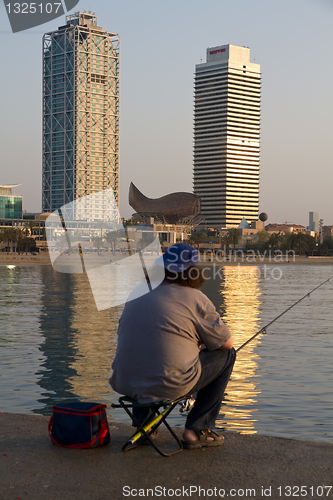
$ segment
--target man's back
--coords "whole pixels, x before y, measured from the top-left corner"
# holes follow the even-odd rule
[[[209,350],[216,349],[231,336],[227,326],[223,324],[211,301],[201,292],[195,289],[168,282],[164,283],[151,292],[127,303],[119,323],[117,352],[113,365],[113,374],[110,380],[111,386],[118,392],[132,397],[143,403],[163,399],[172,399],[186,394],[196,383],[199,378],[201,370],[199,359],[199,345],[204,343]]]

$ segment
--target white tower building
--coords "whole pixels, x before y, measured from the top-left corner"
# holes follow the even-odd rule
[[[249,222],[258,220],[259,198],[260,117],[260,89],[261,85],[260,64],[250,63],[250,49],[233,45],[224,45],[207,49],[207,62],[196,65],[195,82],[194,136],[194,193],[201,197],[202,205],[201,215],[205,218],[202,225],[208,228],[225,228],[238,227],[243,217]]]

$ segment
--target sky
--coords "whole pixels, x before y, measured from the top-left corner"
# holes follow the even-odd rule
[[[121,41],[120,132],[120,216],[127,218],[135,211],[128,205],[128,190],[131,181],[148,197],[155,198],[177,191],[192,192],[193,164],[193,94],[195,65],[206,61],[206,47],[231,44],[249,47],[251,61],[260,64],[262,76],[260,194],[259,212],[267,212],[269,223],[290,223],[308,225],[310,211],[318,212],[325,225],[333,225],[332,195],[333,179],[333,101],[332,82],[333,2],[328,0],[169,0],[81,0],[69,14],[82,9],[94,11],[98,17],[98,24],[105,29],[119,34]],[[65,22],[62,17],[30,30],[12,34],[3,2],[0,8],[0,184],[22,183],[14,192],[23,195],[23,208],[29,212],[41,212],[42,160],[42,33],[55,30]]]

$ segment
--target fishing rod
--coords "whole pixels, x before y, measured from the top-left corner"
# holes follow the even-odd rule
[[[305,298],[310,296],[313,292],[329,281],[333,278],[333,276],[332,276],[326,280],[298,300],[284,311],[266,325],[249,339],[244,343],[237,349],[236,348],[236,353],[238,352],[250,342],[259,335],[262,334],[267,334],[266,329],[277,320],[291,309]]]
[[[266,325],[249,339],[244,343],[236,350],[236,354],[238,352],[256,337],[261,334],[267,334],[266,329],[272,324],[276,321],[287,312],[300,302],[305,298],[310,296],[313,292],[329,281],[333,278],[333,276],[323,282],[298,300]],[[179,411],[182,413],[186,411],[190,411],[195,403],[195,399],[191,396],[190,398],[185,398],[183,402],[181,403],[181,407]]]
[[[305,298],[310,296],[313,292],[329,281],[333,278],[332,276],[326,280],[298,300],[266,325],[249,339],[244,343],[236,350],[236,354],[238,352],[260,334],[267,334],[266,329],[291,309]],[[190,398],[185,398],[183,402],[181,403],[181,407],[179,411],[182,413],[186,411],[190,411],[193,406],[196,400],[192,397]]]

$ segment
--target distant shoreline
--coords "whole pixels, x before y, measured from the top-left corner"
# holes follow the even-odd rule
[[[286,256],[272,257],[258,257],[255,259],[251,256],[248,261],[246,257],[238,257],[230,256],[228,261],[228,257],[214,257],[212,261],[210,260],[210,256],[206,255],[206,259],[204,261],[202,255],[200,265],[204,266],[213,264],[218,265],[221,267],[228,266],[248,266],[271,265],[278,267],[279,266],[302,265],[318,265],[333,266],[333,257],[306,257],[302,256],[288,257],[288,263],[286,260]],[[0,253],[0,266],[13,265],[17,266],[36,265],[51,265],[50,258],[48,252],[44,252],[36,255],[21,255]]]
[[[218,258],[214,257],[212,261],[207,256],[205,260],[201,260],[200,265],[220,265],[221,267],[226,266],[248,266],[271,265],[276,267],[280,266],[301,265],[318,265],[333,266],[333,257],[312,257],[298,256],[285,258],[287,256],[271,257],[259,257],[255,258],[251,257],[248,258],[244,257],[237,257],[231,256],[228,261],[228,257],[224,258],[222,257]]]
[[[1,252],[0,255],[0,266],[5,265],[51,265],[50,258],[48,252],[40,254],[33,255],[29,253],[27,254],[21,255],[10,253],[9,254]]]

